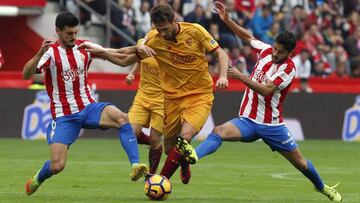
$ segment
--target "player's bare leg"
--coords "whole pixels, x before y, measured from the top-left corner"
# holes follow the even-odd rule
[[[135,136],[131,126],[129,123],[127,114],[121,111],[113,106],[106,106],[101,114],[100,123],[100,127],[107,127],[119,129],[118,136],[121,144],[126,152],[132,168],[131,170],[130,177],[132,181],[135,181],[149,172],[148,167],[144,164],[139,164],[139,156],[138,151],[137,140]]]
[[[179,150],[190,164],[195,164],[199,159],[216,151],[220,147],[223,140],[230,141],[241,141],[241,134],[238,128],[231,122],[227,122],[223,124],[214,128],[213,132],[209,134],[206,140],[204,140],[195,150],[188,142],[188,141],[182,138],[178,138],[177,143],[177,147]]]
[[[147,135],[142,132],[143,126],[142,124],[132,123],[131,124],[132,128],[135,135],[136,135],[138,145],[139,144],[150,145],[150,136]]]
[[[179,162],[181,167],[180,168],[180,176],[181,180],[184,184],[188,184],[190,180],[191,176],[190,164],[189,163],[185,158],[183,155]],[[180,137],[187,141],[189,143],[190,143],[192,139],[197,133],[196,129],[188,122],[186,120],[183,124],[181,133]]]
[[[151,128],[150,133],[150,142],[149,159],[150,174],[155,174],[157,170],[159,163],[160,162],[163,149],[162,146],[162,134],[158,131],[153,128]]]
[[[40,186],[45,180],[56,174],[60,172],[64,169],[66,161],[67,154],[67,150],[68,146],[63,144],[57,143],[53,143],[55,144],[51,144],[51,162],[50,160],[46,161],[43,167],[31,178],[26,182],[25,186],[26,194],[28,195],[32,195]]]
[[[305,159],[302,155],[298,147],[296,149],[290,152],[280,152],[291,164],[305,175],[314,185],[317,190],[325,195],[332,201],[342,201],[342,197],[341,196],[335,189],[335,188],[338,184],[331,186],[331,187],[323,183],[315,168],[311,162],[311,161]]]
[[[170,178],[177,169],[179,166],[179,160],[182,156],[177,150],[174,146],[175,146],[176,140],[176,136],[165,136],[164,139],[164,144],[165,154],[167,154],[167,158],[166,159],[163,167],[160,173],[160,175],[162,175],[170,179]]]

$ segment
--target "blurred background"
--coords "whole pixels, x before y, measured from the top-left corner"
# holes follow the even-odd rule
[[[0,0],[0,78],[0,137],[21,137],[28,139],[42,137],[45,131],[43,126],[51,119],[47,113],[46,98],[39,92],[43,88],[41,75],[29,80],[21,80],[21,73],[23,66],[38,50],[43,39],[51,38],[56,39],[54,20],[59,12],[67,10],[79,16],[81,24],[78,38],[89,40],[107,47],[118,48],[136,44],[137,40],[145,36],[151,27],[149,11],[154,5],[168,3],[173,7],[178,21],[197,23],[205,27],[208,31],[228,53],[232,64],[246,74],[250,74],[258,57],[248,44],[243,42],[232,33],[213,11],[213,1],[206,0],[58,0]],[[293,59],[297,69],[296,79],[284,107],[285,116],[291,129],[298,139],[342,139],[348,141],[360,140],[360,100],[358,96],[360,92],[360,0],[222,0],[226,5],[232,18],[240,25],[252,32],[255,37],[267,43],[272,44],[276,35],[283,30],[289,30],[296,34],[298,41]],[[131,86],[125,85],[124,78],[131,67],[120,68],[104,60],[94,60],[90,70],[89,81],[101,101],[110,101],[125,111],[129,108],[137,88],[137,83]],[[219,124],[237,115],[245,85],[231,79],[229,90],[225,92],[214,92],[216,97],[212,114],[208,125],[210,130],[214,124]],[[218,64],[214,56],[208,53],[209,70],[215,80],[218,74]],[[95,131],[84,134],[89,137],[102,136],[110,136],[109,132]]]

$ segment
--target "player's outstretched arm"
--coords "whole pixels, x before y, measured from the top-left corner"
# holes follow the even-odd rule
[[[276,90],[277,86],[270,80],[268,80],[266,84],[259,83],[251,80],[248,76],[240,72],[236,67],[230,66],[230,68],[228,70],[228,77],[240,80],[241,81],[248,87],[258,93],[263,96],[267,96],[271,94]]]
[[[216,86],[218,90],[223,90],[227,88],[228,87],[228,83],[227,74],[229,63],[229,58],[228,56],[223,49],[219,47],[219,48],[216,49],[214,53],[216,54],[219,62],[219,70],[220,68],[219,74],[219,78],[216,82]]]
[[[85,48],[84,49],[89,52],[90,52],[96,56],[107,60],[111,62],[120,66],[125,67],[133,64],[143,59],[141,56],[145,57],[154,56],[155,54],[154,50],[144,45],[139,46],[127,47],[125,50],[127,51],[121,51],[121,49],[116,49],[104,48],[100,46],[96,46],[91,43],[85,42],[80,45],[79,44],[79,49]]]
[[[223,3],[219,2],[215,2],[215,10],[218,14],[222,21],[224,21],[227,26],[240,38],[245,41],[249,42],[254,39],[255,39],[253,35],[248,31],[235,23],[228,15],[228,10],[227,12],[226,8]]]
[[[125,47],[118,49],[106,49],[111,51],[123,54],[138,54],[144,57],[151,57],[156,55],[155,51],[149,47],[145,45],[136,45],[138,46],[133,46]]]
[[[135,64],[132,69],[129,73],[125,79],[126,83],[129,85],[131,85],[134,79],[135,79],[135,75],[140,71],[140,68],[141,66],[139,62]]]
[[[44,40],[40,49],[24,66],[22,74],[23,79],[29,79],[36,71],[37,66],[41,58],[48,49],[50,45],[55,41],[52,40]]]

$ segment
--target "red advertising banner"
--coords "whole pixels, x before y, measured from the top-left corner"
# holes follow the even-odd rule
[[[26,7],[44,7],[46,4],[46,0],[0,0],[0,6],[9,6]]]

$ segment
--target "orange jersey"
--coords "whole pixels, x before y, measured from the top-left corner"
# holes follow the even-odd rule
[[[164,93],[164,97],[171,99],[178,98],[189,95],[203,93],[208,93],[212,92],[212,86],[213,82],[208,70],[208,65],[205,54],[206,51],[211,52],[220,46],[218,44],[213,38],[203,27],[197,24],[181,22],[178,23],[180,29],[176,36],[176,43],[162,38],[155,29],[148,33],[144,44],[154,49],[156,53],[155,57],[159,65],[160,73],[161,87]]]
[[[159,67],[159,66],[156,60],[152,57],[148,57],[140,61],[140,80],[137,95],[144,99],[148,101],[157,102],[163,102],[163,92],[160,86]],[[138,42],[139,45],[141,42],[141,38]]]

